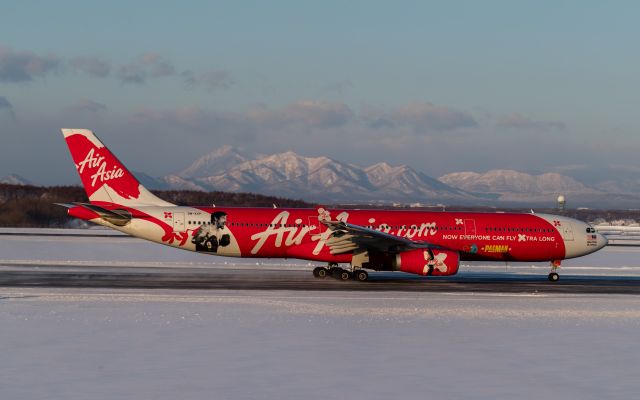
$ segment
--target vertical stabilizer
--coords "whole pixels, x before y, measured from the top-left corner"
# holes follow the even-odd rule
[[[102,202],[112,203],[127,206],[139,205],[160,206],[171,206],[172,204],[165,201],[152,194],[143,186],[139,182],[97,137],[92,131],[85,129],[61,129],[83,185],[91,203]]]

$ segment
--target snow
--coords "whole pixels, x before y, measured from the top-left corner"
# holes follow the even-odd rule
[[[640,296],[600,295],[359,292],[238,291],[0,288],[0,386],[2,399],[198,399],[449,399],[528,399],[551,398],[574,399],[634,399],[640,391],[636,368],[640,363],[640,342],[636,339],[640,323]],[[0,258],[31,263],[38,261],[100,265],[114,263],[133,266],[142,263],[167,266],[192,265],[211,268],[278,267],[277,260],[235,260],[194,254],[128,238],[0,236]],[[638,272],[638,249],[612,248],[566,263],[565,274],[589,271],[617,275]],[[546,266],[524,265],[518,273],[546,273]],[[480,264],[474,267],[499,274],[506,266]],[[308,268],[305,262],[287,261],[283,268]],[[105,233],[101,229],[76,232]]]
[[[6,184],[17,185],[33,185],[33,182],[32,182],[25,178],[17,174],[10,174],[0,179],[0,183]]]
[[[492,193],[502,193],[511,194],[518,193],[535,194],[544,193],[548,194],[559,193],[591,193],[597,191],[587,187],[574,179],[574,178],[556,173],[546,173],[538,175],[534,175],[512,170],[491,170],[484,173],[468,172],[458,172],[445,175],[439,178],[440,181],[457,188],[473,192]]]
[[[640,357],[640,346],[636,339],[640,319],[639,300],[634,296],[575,297],[383,294],[340,295],[323,293],[257,292],[169,292],[26,290],[2,290],[0,304],[2,360],[0,375],[3,399],[61,398],[76,399],[150,398],[159,399],[390,399],[457,398],[464,399],[537,398],[592,399],[634,398],[640,389],[636,370]]]

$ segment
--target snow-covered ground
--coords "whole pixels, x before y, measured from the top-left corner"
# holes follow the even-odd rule
[[[624,399],[637,398],[640,388],[637,371],[640,364],[640,296],[598,295],[363,292],[236,291],[0,288],[0,399],[386,399]],[[194,254],[128,238],[0,236],[0,263],[67,263],[79,265],[181,266],[212,268],[308,268],[306,262],[267,260],[232,260]],[[638,250],[614,248],[566,263],[565,273],[638,274]],[[518,268],[524,273],[545,273],[547,267],[526,265]],[[462,269],[478,268],[499,271],[505,266],[473,265]]]
[[[640,296],[538,296],[376,293],[370,294],[238,292],[0,289],[0,386],[3,399],[390,399],[454,398],[459,399],[632,399],[640,392],[637,369],[640,362],[640,344],[636,338],[640,327]]]

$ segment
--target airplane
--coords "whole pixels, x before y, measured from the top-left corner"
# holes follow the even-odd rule
[[[426,276],[451,276],[457,273],[462,261],[550,262],[549,282],[557,282],[560,278],[557,272],[562,260],[587,255],[607,246],[607,239],[590,225],[578,220],[556,215],[527,213],[423,211],[356,209],[336,209],[318,206],[314,209],[298,209],[198,206],[178,206],[159,198],[144,187],[89,129],[61,129],[89,200],[85,203],[59,204],[67,207],[68,215],[122,232],[129,235],[176,248],[219,256],[266,258],[293,258],[328,263],[313,269],[315,278],[333,277],[339,280],[368,281],[368,271],[399,271]],[[338,264],[349,264],[349,268],[341,268]]]

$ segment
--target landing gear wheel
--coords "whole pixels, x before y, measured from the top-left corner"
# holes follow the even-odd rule
[[[328,271],[326,268],[322,267],[315,267],[313,271],[313,276],[319,279],[323,279],[327,276],[328,272]]]
[[[549,281],[553,282],[557,282],[560,278],[558,273],[554,272],[550,272],[548,276]]]
[[[359,270],[354,273],[354,278],[355,280],[360,282],[364,282],[368,280],[368,274],[366,271],[362,270]]]
[[[341,273],[345,271],[341,268],[330,268],[329,271],[332,277],[338,280],[342,279],[341,278]]]
[[[343,281],[347,281],[351,279],[352,279],[352,274],[351,272],[346,270],[342,270],[339,274],[339,280]]]

